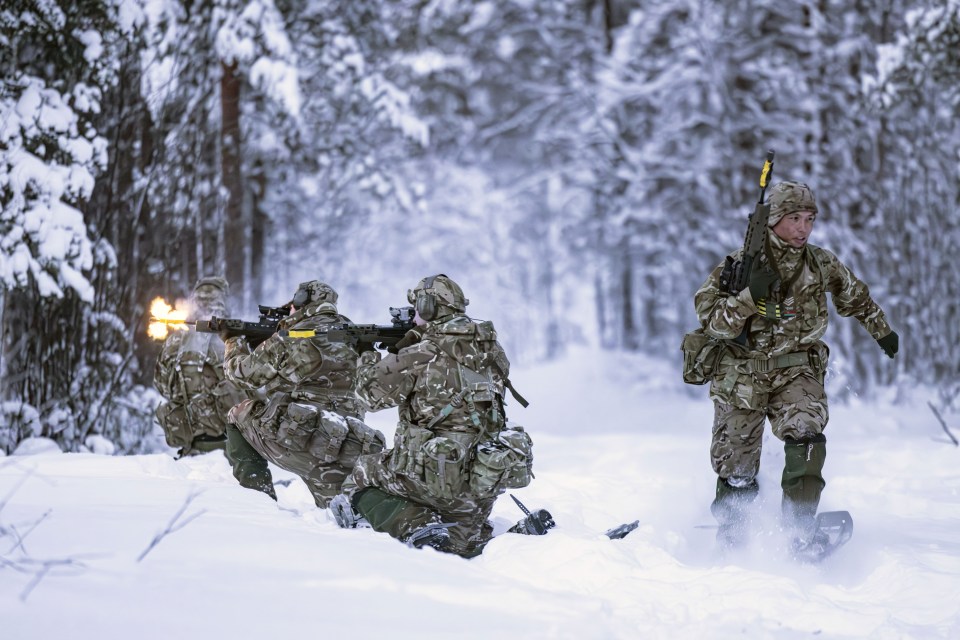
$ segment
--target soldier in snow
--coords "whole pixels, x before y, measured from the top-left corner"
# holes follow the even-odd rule
[[[521,427],[507,426],[503,400],[504,387],[508,385],[509,362],[491,322],[473,320],[464,313],[468,302],[458,284],[444,274],[424,278],[407,296],[415,307],[419,324],[396,345],[396,352],[383,357],[375,350],[362,354],[358,368],[358,393],[375,410],[399,406],[399,421],[393,449],[379,455],[362,457],[344,484],[344,495],[336,497],[332,510],[340,525],[349,528],[361,522],[415,547],[428,546],[465,557],[477,556],[492,536],[493,527],[487,520],[498,495],[508,488],[526,486],[531,480],[532,442]],[[519,533],[543,533],[553,524],[546,511],[540,510],[511,529]]]
[[[355,393],[357,348],[349,344],[328,341],[323,330],[331,325],[349,323],[348,319],[337,312],[338,293],[331,287],[317,279],[300,285],[290,303],[292,314],[282,320],[278,328],[288,330],[286,335],[275,334],[252,350],[245,337],[231,337],[226,340],[225,370],[228,379],[252,394],[263,388],[266,399],[250,397],[230,411],[230,419],[258,452],[279,466],[300,476],[307,485],[319,507],[325,508],[341,490],[341,485],[359,455],[376,453],[385,449],[384,435],[362,423],[366,407]]]
[[[219,336],[190,328],[184,331],[174,331],[167,337],[155,366],[154,386],[167,401],[157,407],[157,417],[169,445],[179,448],[179,456],[199,454],[223,449],[241,486],[262,491],[275,498],[270,471],[265,460],[256,453],[233,426],[227,423],[228,411],[244,397],[225,376],[223,371],[224,345]],[[209,318],[213,315],[223,317],[227,314],[228,282],[220,277],[206,277],[198,280],[191,297],[192,320]]]
[[[823,384],[830,350],[821,339],[828,326],[827,292],[840,315],[855,317],[891,359],[897,353],[899,338],[861,280],[831,252],[807,243],[819,210],[811,190],[805,183],[782,182],[771,189],[768,241],[759,265],[752,270],[749,286],[733,297],[720,290],[720,278],[725,264],[719,265],[695,294],[696,312],[706,335],[724,344],[711,377],[710,396],[716,408],[710,449],[712,465],[718,476],[712,511],[720,524],[718,539],[721,543],[738,543],[744,535],[745,506],[756,497],[764,419],[770,420],[773,434],[784,442],[785,460],[782,478],[782,515],[784,528],[802,545],[804,533],[811,531],[824,483],[822,472],[826,455],[827,400]]]

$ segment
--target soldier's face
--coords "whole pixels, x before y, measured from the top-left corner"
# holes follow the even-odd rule
[[[790,245],[799,248],[803,247],[807,243],[816,218],[816,213],[807,211],[802,211],[789,214],[782,217],[772,229],[776,235]]]

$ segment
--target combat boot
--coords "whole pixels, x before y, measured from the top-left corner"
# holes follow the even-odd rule
[[[825,484],[822,474],[826,453],[826,439],[821,433],[811,438],[802,440],[786,439],[784,444],[785,458],[782,480],[783,497],[781,505],[782,523],[784,530],[805,536],[812,532],[821,494]]]
[[[361,515],[354,510],[348,497],[343,494],[338,494],[330,501],[329,508],[336,522],[340,528],[352,529],[355,528],[371,528],[370,523]]]
[[[734,476],[727,479],[717,477],[715,500],[711,505],[711,512],[717,520],[719,525],[716,536],[717,541],[723,548],[732,548],[742,546],[746,541],[749,531],[749,506],[755,499],[759,490],[756,479]]]
[[[551,515],[546,509],[539,509],[532,512],[506,531],[524,535],[545,535],[549,529],[554,528],[556,524]]]
[[[410,546],[416,548],[430,547],[440,551],[444,551],[449,543],[450,535],[448,529],[453,524],[441,523],[431,523],[414,531],[405,541]]]
[[[353,501],[354,510],[362,517],[366,519],[375,531],[384,532],[401,541],[418,548],[425,546],[441,549],[446,545],[450,535],[446,529],[454,525],[442,523],[439,513],[429,507],[387,492],[375,487],[369,487],[356,494]]]

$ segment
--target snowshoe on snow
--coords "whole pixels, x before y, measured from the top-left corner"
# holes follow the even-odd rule
[[[518,522],[507,532],[525,535],[545,535],[549,529],[554,528],[556,524],[551,515],[546,509],[539,509],[532,512],[512,494],[509,495],[525,515],[526,517]]]
[[[639,527],[639,521],[637,520],[630,523],[625,523],[613,528],[612,528],[605,532],[605,535],[612,540],[624,538],[631,532]]]
[[[816,563],[831,555],[852,537],[853,523],[850,513],[846,511],[832,511],[818,514],[812,527],[805,533],[794,538],[792,542],[792,552],[794,557],[803,562]]]

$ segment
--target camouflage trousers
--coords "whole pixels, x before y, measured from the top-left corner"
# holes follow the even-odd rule
[[[344,482],[343,491],[355,504],[355,497],[365,489],[376,488],[407,501],[409,505],[393,520],[379,525],[374,523],[374,529],[390,534],[394,538],[405,541],[416,531],[427,524],[444,522],[452,525],[448,530],[451,537],[444,550],[467,558],[479,555],[485,545],[493,536],[493,526],[488,520],[497,496],[479,498],[466,491],[451,499],[438,498],[430,494],[423,482],[415,478],[393,471],[390,467],[390,458],[396,450],[392,449],[380,454],[363,456],[359,458],[352,472]]]
[[[807,441],[822,433],[828,421],[828,410],[826,394],[819,376],[807,367],[793,367],[754,376],[752,396],[764,400],[750,408],[741,408],[714,398],[715,412],[710,453],[713,469],[721,479],[735,478],[745,480],[754,479],[759,470],[764,422],[769,419],[772,432],[779,440]]]
[[[342,483],[350,472],[357,457],[363,453],[381,452],[384,447],[383,434],[363,424],[361,420],[351,415],[348,419],[318,406],[315,415],[324,416],[323,420],[310,416],[299,421],[292,417],[291,408],[304,406],[280,401],[276,407],[253,400],[247,400],[232,408],[230,418],[257,453],[278,466],[299,476],[307,486],[318,507],[326,508],[334,497],[342,492]],[[342,433],[330,433],[322,427],[341,424]]]

